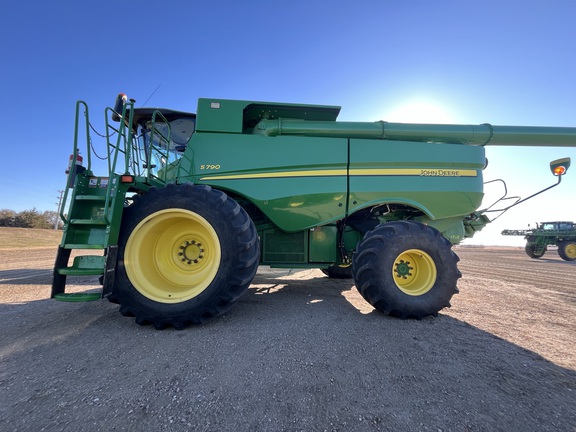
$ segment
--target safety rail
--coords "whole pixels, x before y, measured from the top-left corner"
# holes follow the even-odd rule
[[[117,113],[112,108],[106,108],[105,113],[106,135],[106,155],[109,177],[116,172],[119,153],[124,156],[123,172],[118,174],[129,174],[140,175],[140,164],[137,149],[137,138],[133,136],[133,131],[131,126],[133,119],[133,102],[128,102],[123,106],[122,113]],[[74,164],[80,152],[80,128],[81,122],[80,115],[83,107],[84,115],[84,131],[86,142],[85,147],[86,163],[85,170],[81,172],[85,176],[92,176],[92,156],[93,150],[90,130],[91,126],[88,105],[83,101],[76,102],[75,119],[74,144],[72,156],[72,161],[67,178],[67,184],[59,211],[62,221],[68,224],[70,220],[65,213],[67,206],[69,190],[74,186],[76,177],[79,173]],[[110,180],[107,187],[103,213],[103,223],[110,224],[109,213],[112,190],[116,185]],[[116,113],[121,120],[118,129],[111,125],[110,117]],[[116,135],[116,143],[111,139]],[[125,115],[129,113],[127,121]]]
[[[74,143],[73,152],[71,158],[71,162],[67,177],[66,185],[59,210],[60,214],[60,217],[64,223],[68,223],[69,221],[65,213],[69,190],[73,185],[74,180],[77,174],[76,167],[74,166],[79,154],[78,144],[79,128],[79,121],[80,107],[84,106],[85,123],[86,149],[87,147],[86,156],[86,173],[87,175],[91,173],[91,162],[90,139],[90,131],[89,112],[88,105],[83,101],[77,101],[75,112],[75,120]]]
[[[170,123],[160,111],[154,110],[152,117],[152,126],[147,140],[142,139],[141,144],[133,128],[134,109],[132,100],[123,104],[121,113],[109,107],[105,109],[105,135],[98,134],[106,139],[106,155],[108,174],[109,179],[113,174],[124,175],[131,175],[145,179],[145,183],[165,185],[168,180],[168,172],[170,168],[178,159],[174,151],[170,150],[171,136],[171,130]],[[84,176],[93,176],[92,165],[92,155],[97,155],[94,150],[90,130],[92,126],[90,122],[88,105],[83,101],[76,102],[74,142],[72,161],[75,162],[82,146],[81,139],[81,128],[86,139],[85,148],[85,165]],[[73,165],[68,173],[67,184],[60,209],[60,216],[65,223],[70,222],[66,213],[69,189],[73,188],[78,169]],[[114,181],[109,181],[107,186],[102,219],[103,223],[110,224],[109,215],[111,199],[115,185]],[[162,162],[162,168],[155,170],[152,162],[155,158]],[[165,127],[163,133],[158,126],[158,121]],[[84,124],[81,119],[82,111],[84,116]]]
[[[151,168],[151,164],[154,156],[160,160],[164,159],[164,166],[168,167],[171,162],[170,157],[171,128],[169,122],[159,110],[154,110],[152,117],[152,127],[150,131],[149,142],[146,157],[149,167],[147,170],[147,181],[154,179],[164,184],[166,183],[167,170],[163,169],[161,177],[154,174]],[[156,126],[156,119],[158,115],[161,121],[166,125],[168,132],[167,138]],[[159,146],[154,144],[155,133],[158,137]],[[165,142],[165,150],[163,149],[161,143]]]
[[[125,120],[127,111],[126,107],[133,108],[133,101],[124,105],[122,113],[117,113],[111,108],[105,108],[106,139],[108,152],[108,173],[141,175],[140,164],[137,142],[137,137],[134,136],[132,127],[133,115],[133,109],[129,110],[128,120]],[[115,115],[120,116],[119,128],[114,127],[110,120]],[[119,154],[124,155],[124,163],[117,173],[118,158]],[[117,138],[115,143],[112,139],[115,135]]]

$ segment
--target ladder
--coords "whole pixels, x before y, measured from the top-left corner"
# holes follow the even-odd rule
[[[164,160],[167,165],[171,162],[169,147],[171,140],[171,130],[168,120],[156,109],[152,114],[148,142],[141,145],[134,131],[134,100],[121,104],[121,113],[117,103],[115,109],[105,108],[106,135],[106,148],[107,172],[105,176],[94,176],[92,169],[92,157],[95,153],[92,148],[91,129],[87,104],[81,100],[77,102],[72,163],[79,156],[79,126],[83,122],[86,141],[87,166],[80,168],[71,165],[68,175],[67,185],[59,215],[64,222],[63,237],[57,253],[53,274],[51,298],[62,301],[91,301],[108,296],[112,291],[114,284],[119,232],[124,207],[131,198],[128,193],[145,193],[151,186],[163,187],[167,182],[167,169],[159,172],[152,169],[151,162],[153,156]],[[67,276],[92,276],[99,276],[103,287],[101,294],[65,293]],[[69,263],[72,252],[79,250],[99,251],[99,254],[78,255]],[[68,193],[71,188],[72,192],[67,212]],[[165,133],[157,127],[157,123],[164,125]],[[84,115],[84,123],[81,118],[81,110]]]
[[[53,274],[51,298],[62,301],[87,301],[94,300],[107,296],[112,289],[117,256],[117,244],[121,217],[129,186],[123,184],[121,178],[140,174],[139,155],[136,138],[131,127],[133,114],[133,101],[124,105],[120,114],[109,108],[106,109],[106,144],[108,172],[105,176],[95,176],[92,171],[92,157],[93,153],[88,107],[84,101],[77,101],[76,112],[74,147],[71,166],[69,170],[66,189],[60,210],[60,216],[64,222],[62,241],[58,249]],[[101,276],[100,281],[103,285],[102,294],[64,293],[68,276],[89,276],[92,275]],[[87,166],[84,168],[73,165],[79,153],[79,127],[82,122],[80,113],[83,108],[85,130]],[[75,256],[71,266],[69,262],[71,253],[76,250],[91,250],[100,254],[82,254]],[[117,127],[110,120],[115,114],[128,121],[121,121]],[[67,210],[68,193],[71,188],[72,192]],[[116,175],[117,167],[123,174]]]
[[[111,193],[108,186],[110,182],[109,177],[97,177],[82,173],[77,175],[67,217],[64,227],[63,238],[57,252],[52,288],[51,297],[63,301],[78,301],[80,297],[90,301],[108,294],[104,289],[101,295],[78,296],[65,293],[66,276],[78,276],[101,275],[103,287],[112,287],[113,279],[104,281],[105,271],[108,279],[113,276],[116,259],[118,228],[113,225],[111,221],[121,217],[124,204],[124,193]],[[99,251],[101,255],[79,255],[74,257],[72,265],[68,265],[72,250],[84,250]],[[118,192],[118,188],[112,188],[113,191]],[[114,174],[113,179],[118,179]]]

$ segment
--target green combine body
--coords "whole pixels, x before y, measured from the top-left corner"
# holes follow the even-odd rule
[[[531,258],[541,258],[546,252],[549,246],[557,246],[558,255],[564,260],[569,261],[576,261],[576,223],[565,221],[557,221],[555,222],[547,222],[537,223],[536,228],[523,230],[510,230],[512,229],[503,230],[501,234],[508,236],[523,236],[527,241],[525,248],[526,254]]]
[[[392,316],[421,318],[447,307],[461,275],[451,246],[479,231],[490,219],[479,209],[483,196],[483,173],[486,145],[576,146],[576,128],[399,124],[383,122],[337,122],[340,107],[200,98],[196,114],[164,109],[137,108],[121,94],[114,108],[105,109],[107,165],[103,172],[95,173],[88,106],[80,100],[77,105],[73,161],[83,150],[87,166],[69,170],[70,205],[61,209],[64,231],[54,270],[52,297],[63,301],[74,298],[65,292],[67,276],[100,274],[103,288],[101,296],[120,304],[120,313],[135,317],[138,324],[152,324],[158,328],[203,323],[227,311],[249,286],[259,265],[293,268],[320,268],[330,277],[352,278],[361,294],[376,308]],[[550,164],[559,181],[571,162],[564,158]],[[71,250],[96,249],[100,254],[78,256],[70,265]]]

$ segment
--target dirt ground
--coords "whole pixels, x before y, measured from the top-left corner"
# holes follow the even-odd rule
[[[443,310],[437,318],[404,321],[384,316],[365,303],[350,281],[330,280],[317,270],[296,271],[261,268],[248,292],[230,312],[207,325],[179,331],[141,327],[118,313],[118,306],[103,300],[85,303],[62,303],[48,299],[55,249],[0,250],[0,422],[3,431],[396,431],[576,431],[576,262],[564,262],[551,250],[540,260],[529,259],[521,249],[456,248],[463,277],[450,309]],[[98,289],[96,277],[77,279],[73,291]]]

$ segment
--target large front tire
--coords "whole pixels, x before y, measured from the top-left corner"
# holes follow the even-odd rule
[[[374,230],[370,231],[360,243],[353,258],[353,274],[357,289],[364,298],[377,309],[388,315],[399,317],[420,319],[428,315],[437,316],[439,310],[450,306],[450,301],[453,295],[458,293],[457,282],[461,275],[457,267],[458,257],[451,249],[452,244],[435,229],[420,223],[404,221],[396,221],[378,225]]]
[[[138,324],[152,324],[159,329],[169,326],[182,328],[190,324],[202,324],[228,311],[248,288],[257,270],[259,262],[259,241],[254,225],[247,213],[232,199],[222,192],[206,186],[180,185],[171,184],[161,189],[152,188],[147,194],[135,198],[134,203],[125,210],[119,241],[117,277],[112,297],[120,306],[120,313],[126,316],[134,316]]]
[[[540,258],[546,253],[547,249],[545,245],[543,249],[539,249],[537,253],[537,245],[535,244],[526,244],[525,249],[525,253],[531,258],[536,259]]]
[[[576,241],[572,240],[566,240],[558,244],[558,253],[561,258],[566,261],[576,261]]]

